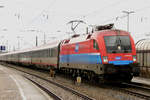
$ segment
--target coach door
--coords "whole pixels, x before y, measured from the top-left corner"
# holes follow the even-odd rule
[[[58,45],[58,49],[57,53],[58,51],[57,60],[57,68],[59,68],[59,65],[60,61],[59,63],[60,59],[60,47],[61,43],[59,43]]]

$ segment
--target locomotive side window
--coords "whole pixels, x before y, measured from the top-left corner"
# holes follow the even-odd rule
[[[98,44],[95,39],[94,41],[93,39],[93,48],[97,50],[99,50]]]

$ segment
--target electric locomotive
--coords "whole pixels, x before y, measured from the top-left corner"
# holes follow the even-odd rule
[[[100,79],[104,80],[123,81],[129,81],[131,80],[133,76],[138,76],[139,74],[139,67],[137,66],[136,59],[136,52],[134,42],[129,32],[124,31],[120,30],[112,29],[113,25],[114,24],[108,24],[110,25],[101,26],[97,26],[94,31],[93,33],[85,35],[80,36],[76,35],[72,38],[64,41],[60,47],[60,52],[59,67],[62,69],[71,71],[74,74],[82,75],[87,74],[86,76],[90,77],[91,78],[96,76]]]

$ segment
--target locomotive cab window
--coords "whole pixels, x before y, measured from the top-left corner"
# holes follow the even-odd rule
[[[98,44],[96,40],[93,40],[93,48],[97,50],[99,50]]]
[[[104,36],[104,40],[106,48],[108,53],[131,53],[132,51],[131,43],[130,40],[129,36],[124,36],[118,35],[116,36]]]

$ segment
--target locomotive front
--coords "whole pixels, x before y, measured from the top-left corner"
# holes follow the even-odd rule
[[[122,78],[123,82],[125,80],[129,81],[131,80],[133,76],[138,76],[139,74],[139,67],[137,66],[136,59],[136,52],[134,42],[130,34],[127,32],[119,30],[108,30],[110,31],[105,31],[102,33],[101,33],[99,38],[102,38],[97,40],[100,42],[98,43],[104,46],[100,50],[102,58],[102,62],[104,66],[104,75],[105,79],[109,79],[109,80],[113,79],[113,80],[117,79],[121,80]]]

